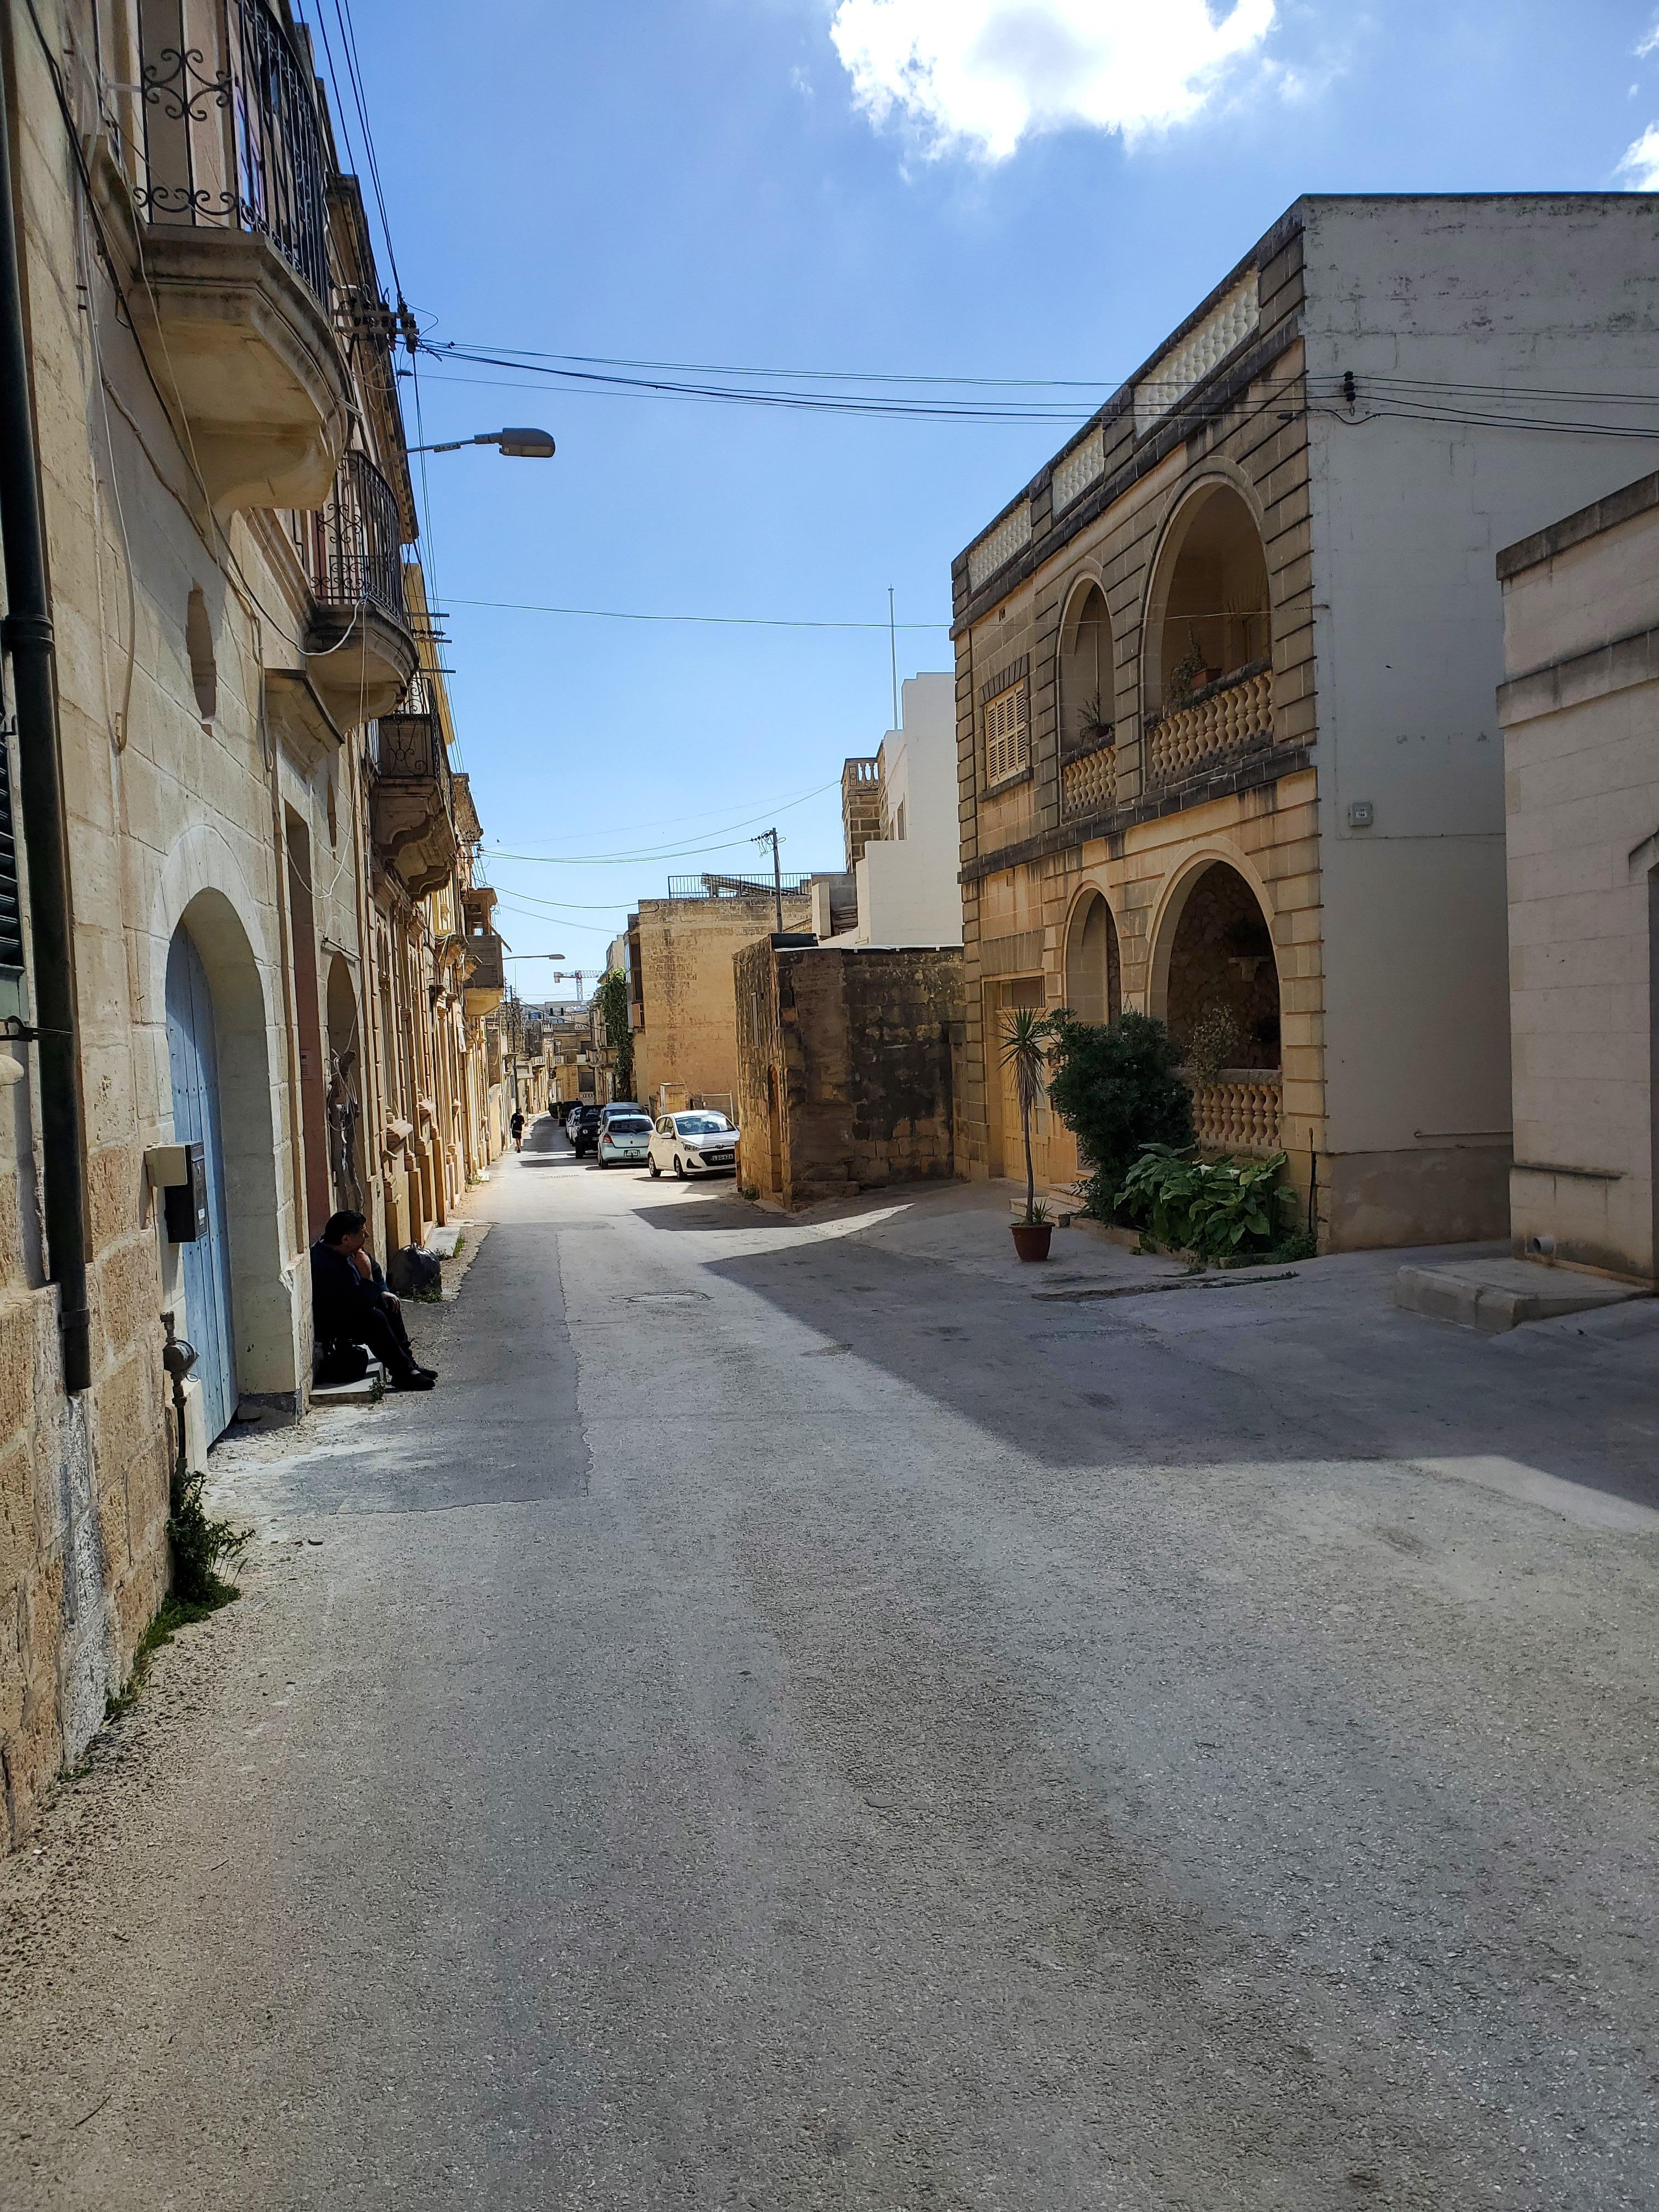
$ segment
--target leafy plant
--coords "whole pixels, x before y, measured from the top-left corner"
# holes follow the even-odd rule
[[[626,976],[621,970],[610,970],[601,980],[595,996],[605,1021],[607,1041],[615,1058],[616,1096],[623,1099],[632,1097],[634,1076],[634,1053]]]
[[[1180,705],[1189,698],[1200,677],[1206,672],[1208,665],[1206,654],[1199,639],[1195,624],[1189,623],[1189,644],[1188,652],[1175,663],[1170,671],[1166,683],[1166,689],[1171,705]]]
[[[1123,1214],[1162,1245],[1211,1260],[1234,1258],[1273,1244],[1276,1181],[1287,1157],[1281,1152],[1264,1159],[1200,1159],[1167,1145],[1147,1146],[1124,1180],[1120,1202]]]
[[[1122,1181],[1146,1144],[1181,1147],[1193,1142],[1191,1092],[1178,1072],[1182,1054],[1162,1022],[1136,1012],[1123,1012],[1105,1025],[1090,1024],[1063,1012],[1051,1017],[1052,1041],[1048,1095],[1054,1109],[1076,1138],[1088,1178],[1085,1209],[1098,1219],[1111,1220]]]
[[[176,1469],[171,1485],[171,1509],[167,1525],[173,1559],[173,1597],[182,1605],[213,1607],[228,1602],[240,1592],[217,1571],[221,1566],[234,1568],[252,1540],[252,1530],[238,1530],[229,1521],[210,1519],[202,1501],[206,1476],[198,1471],[180,1474]]]
[[[1105,739],[1111,735],[1113,725],[1103,714],[1101,692],[1097,690],[1081,706],[1079,715],[1079,736],[1085,740]]]
[[[1225,1000],[1212,1000],[1201,1008],[1187,1031],[1184,1049],[1184,1065],[1189,1078],[1202,1084],[1212,1084],[1218,1080],[1223,1069],[1237,1065],[1242,1045],[1242,1031],[1237,1014]]]
[[[1002,1026],[1002,1065],[1012,1070],[1022,1126],[1027,1181],[1025,1223],[1035,1226],[1048,1218],[1036,1202],[1031,1132],[1032,1115],[1048,1083],[1048,1050],[1054,1031],[1052,1018],[1037,1007],[1022,1006],[1005,1010]]]

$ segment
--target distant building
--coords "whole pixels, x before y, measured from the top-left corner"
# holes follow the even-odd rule
[[[901,727],[887,733],[874,760],[848,760],[842,773],[843,824],[858,904],[852,939],[860,945],[960,945],[962,933],[955,678],[949,673],[918,675],[902,685]]]
[[[1299,199],[1085,427],[988,524],[953,564],[967,1031],[963,1109],[971,1173],[1013,1171],[1019,1121],[996,1045],[1006,1009],[1065,1006],[1096,1021],[1129,1007],[1164,1018],[1194,1054],[1200,1135],[1212,1147],[1289,1153],[1292,1180],[1330,1249],[1486,1238],[1508,1229],[1510,1158],[1503,748],[1492,702],[1504,672],[1503,618],[1492,550],[1617,488],[1626,447],[1599,431],[1632,416],[1613,395],[1644,390],[1659,326],[1659,203],[1624,194]],[[1036,1132],[1039,1174],[1060,1181],[1077,1171],[1073,1142],[1045,1110]]]
[[[1656,1158],[1659,1152],[1659,474],[1649,475],[1500,552],[1507,678],[1498,696],[1506,763],[1514,1152],[1509,1188],[1516,1252],[1654,1282],[1659,1276]]]

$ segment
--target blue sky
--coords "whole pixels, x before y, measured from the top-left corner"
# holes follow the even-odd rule
[[[1386,8],[1304,0],[619,0],[605,9],[554,0],[351,0],[398,276],[434,342],[675,362],[1097,381],[1107,388],[1133,368],[1300,191],[1596,188],[1659,181],[1659,91],[1655,0],[1391,0]],[[787,868],[840,866],[837,778],[845,755],[873,751],[890,717],[887,635],[554,618],[465,601],[884,623],[890,584],[901,622],[940,625],[900,635],[901,672],[947,666],[950,559],[1067,434],[1063,424],[883,422],[511,384],[499,369],[423,362],[419,384],[428,439],[531,422],[555,432],[556,461],[505,461],[486,448],[430,460],[428,562],[448,623],[457,721],[514,950],[555,951],[592,972],[630,902],[665,893],[668,874],[766,865],[740,841],[777,815]],[[520,964],[525,996],[555,994],[546,966]],[[336,37],[337,0],[301,0]],[[706,851],[589,865],[568,856]]]

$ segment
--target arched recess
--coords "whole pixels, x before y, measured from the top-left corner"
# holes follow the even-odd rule
[[[1276,1071],[1281,1061],[1279,982],[1266,902],[1243,871],[1227,860],[1202,855],[1186,869],[1166,896],[1155,929],[1150,1010],[1165,1021],[1176,1042],[1186,1048],[1204,1034],[1212,1048],[1224,1042],[1222,1058],[1229,1068]]]
[[[1198,486],[1173,513],[1155,562],[1143,628],[1142,695],[1146,720],[1180,706],[1194,693],[1272,660],[1272,634],[1266,551],[1258,516],[1241,489],[1228,480],[1212,479]]]
[[[327,1075],[326,1110],[331,1210],[365,1211],[366,1177],[362,1129],[362,1063],[355,984],[349,963],[343,953],[334,954],[328,972],[326,992]]]
[[[1121,980],[1120,945],[1115,920],[1106,898],[1096,889],[1085,892],[1073,908],[1067,932],[1065,969],[1066,1005],[1081,1021],[1103,1025],[1121,1012]]]
[[[223,1180],[224,1234],[228,1250],[234,1367],[237,1395],[292,1393],[296,1384],[293,1302],[285,1276],[270,1015],[261,970],[238,912],[223,891],[206,887],[189,899],[173,934],[186,933],[207,985],[211,1007]]]
[[[1067,605],[1060,631],[1059,653],[1060,726],[1062,753],[1102,743],[1113,725],[1115,712],[1115,674],[1110,615],[1098,581],[1090,579],[1076,586]]]

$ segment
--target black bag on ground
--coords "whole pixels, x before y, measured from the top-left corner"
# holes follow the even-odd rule
[[[441,1289],[441,1266],[436,1256],[411,1243],[392,1254],[386,1272],[388,1286],[399,1297],[429,1296]]]
[[[343,1343],[319,1347],[316,1363],[315,1386],[324,1388],[351,1383],[362,1380],[368,1372],[371,1358],[365,1346],[356,1343]]]

